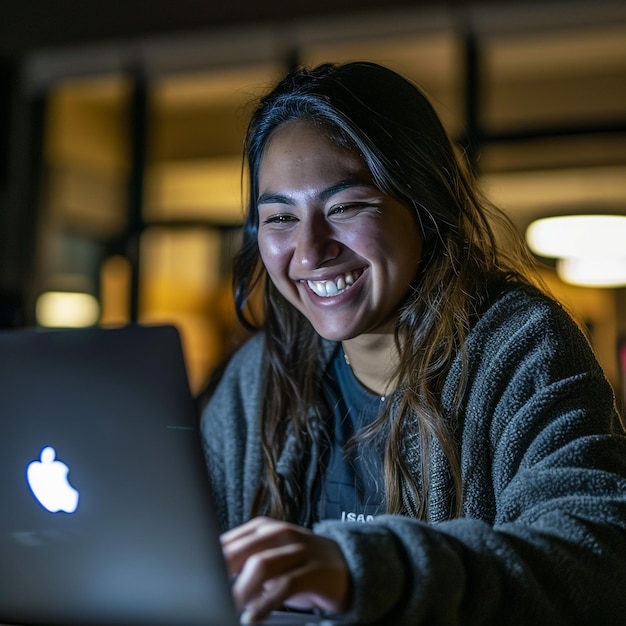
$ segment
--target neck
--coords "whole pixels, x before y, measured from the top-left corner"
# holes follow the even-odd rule
[[[393,373],[398,363],[399,356],[395,344],[393,334],[377,334],[375,335],[364,335],[342,342],[344,353],[349,364],[356,378],[367,388],[378,395],[386,396],[394,389]]]

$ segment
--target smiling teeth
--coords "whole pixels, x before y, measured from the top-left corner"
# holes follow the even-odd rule
[[[337,295],[350,287],[354,282],[358,276],[351,272],[338,276],[335,280],[317,281],[306,280],[308,285],[319,297],[329,297]]]

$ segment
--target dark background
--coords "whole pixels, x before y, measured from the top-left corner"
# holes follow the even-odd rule
[[[299,2],[295,0],[174,0],[167,1],[124,0],[3,0],[0,4],[0,56],[17,56],[33,48],[143,36],[151,36],[182,31],[309,17],[326,17],[334,15],[340,20],[343,14],[353,14],[360,11],[389,10],[396,8],[462,9],[466,7],[491,7],[502,9],[513,2],[490,0],[475,2],[468,0],[439,1],[435,0],[316,0],[312,2]],[[568,4],[574,6],[600,6],[604,0],[574,0]],[[541,0],[527,0],[524,4],[530,13],[534,5],[542,5]]]

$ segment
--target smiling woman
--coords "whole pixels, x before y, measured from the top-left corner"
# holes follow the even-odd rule
[[[410,209],[375,187],[365,164],[358,154],[339,145],[311,122],[291,122],[283,125],[272,133],[259,168],[259,198],[257,205],[259,220],[258,243],[261,260],[273,284],[290,303],[305,316],[319,335],[329,340],[344,341],[344,350],[349,351],[349,340],[370,333],[386,334],[391,338],[393,331],[393,315],[417,274],[421,247],[421,237],[415,217]]]
[[[544,625],[617,623],[626,612],[622,583],[626,576],[626,443],[611,389],[582,332],[558,304],[538,288],[522,241],[500,211],[483,200],[422,91],[398,74],[369,62],[293,70],[259,103],[249,125],[246,144],[250,189],[242,246],[235,260],[235,296],[239,317],[255,333],[230,360],[201,418],[207,461],[224,531],[222,543],[236,602],[252,621],[281,606],[318,610],[356,624]],[[250,318],[249,304],[258,289],[264,289],[262,324]]]

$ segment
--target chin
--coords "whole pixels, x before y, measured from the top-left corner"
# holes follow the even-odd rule
[[[340,329],[328,328],[324,327],[322,328],[314,326],[314,330],[324,339],[337,342],[343,341],[354,338],[360,334],[359,332],[352,332],[348,331],[344,328]]]

